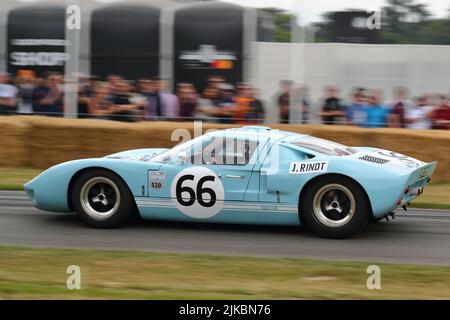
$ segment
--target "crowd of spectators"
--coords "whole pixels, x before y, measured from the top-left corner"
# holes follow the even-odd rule
[[[177,83],[175,93],[168,91],[168,82],[158,77],[142,78],[136,81],[129,81],[118,75],[111,75],[102,80],[94,76],[79,75],[78,84],[78,104],[77,117],[82,118],[96,118],[130,122],[146,120],[172,120],[181,121],[202,120],[211,122],[243,124],[257,124],[265,122],[265,106],[256,89],[247,83],[229,84],[223,76],[213,76],[208,79],[205,89],[200,93],[192,83]],[[403,87],[395,87],[392,101],[383,102],[381,91],[376,89],[356,88],[351,92],[349,99],[343,99],[337,86],[329,86],[325,88],[324,97],[314,105],[309,96],[309,88],[305,85],[294,85],[292,81],[281,81],[280,90],[276,95],[275,103],[278,107],[279,121],[283,123],[299,123],[320,122],[328,125],[341,124],[370,128],[381,127],[393,127],[417,129],[450,129],[450,107],[447,95],[437,95],[425,94],[414,99],[408,99],[408,90]],[[17,114],[33,114],[62,117],[64,110],[64,78],[60,73],[48,72],[38,79],[32,71],[22,70],[14,78],[5,73],[0,73],[0,115]]]
[[[144,120],[169,120],[186,121],[196,119],[200,119],[222,123],[237,123],[244,124],[261,123],[264,118],[264,108],[262,103],[256,96],[256,90],[247,83],[238,83],[234,86],[225,82],[225,78],[218,76],[209,77],[206,88],[200,94],[192,83],[177,83],[175,95],[168,90],[168,82],[158,77],[142,78],[136,81],[129,81],[118,75],[109,75],[104,81],[96,77],[80,75],[78,81],[78,102],[77,117],[82,118],[96,118],[130,122]],[[59,117],[63,115],[64,109],[64,80],[61,74],[54,72],[48,72],[41,78],[35,78],[31,72],[22,72],[12,79],[7,73],[0,74],[0,115],[21,114],[35,114]]]
[[[382,93],[379,89],[356,88],[351,92],[348,101],[341,97],[338,86],[329,85],[325,88],[324,97],[319,101],[316,116],[324,124],[330,125],[339,124],[370,128],[390,127],[416,129],[450,129],[450,106],[448,98],[445,94],[425,94],[413,99],[408,99],[408,90],[404,87],[395,87],[393,93],[394,100],[382,102]],[[303,85],[296,88],[290,81],[281,81],[281,90],[278,96],[278,103],[279,117],[283,123],[292,120],[292,114],[301,114],[301,123],[308,123],[313,115],[307,87]]]

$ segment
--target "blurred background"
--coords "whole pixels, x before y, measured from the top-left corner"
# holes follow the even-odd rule
[[[0,0],[0,299],[58,298],[249,299],[347,299],[352,298],[439,299],[450,297],[450,196],[450,0],[226,0],[218,1],[166,0]],[[272,128],[304,133],[352,146],[366,146],[388,149],[428,162],[440,162],[431,183],[409,212],[398,215],[400,221],[373,223],[362,236],[343,242],[324,241],[297,229],[176,224],[152,221],[133,223],[123,228],[106,232],[80,226],[73,214],[48,214],[33,208],[22,185],[56,163],[83,158],[100,157],[127,149],[169,147],[179,143],[173,134],[179,128],[199,135],[195,120],[204,120],[199,131],[251,124],[267,124]],[[383,262],[383,291],[367,289],[367,263]],[[82,290],[68,290],[66,269],[74,263],[82,269]],[[84,249],[149,251],[147,252],[77,250]],[[398,129],[365,129],[387,127]]]
[[[450,129],[449,89],[450,85],[450,1],[430,0],[344,0],[331,2],[324,0],[229,0],[225,1],[155,0],[74,0],[68,1],[2,0],[0,7],[0,114],[13,116],[17,114],[106,119],[127,122],[156,120],[189,121],[194,119],[228,124],[275,123],[304,123],[343,124],[364,127],[394,127],[418,129]]]

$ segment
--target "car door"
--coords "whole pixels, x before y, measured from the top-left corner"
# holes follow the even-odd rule
[[[177,157],[168,163],[162,165],[156,173],[150,173],[150,198],[165,198],[174,204],[181,212],[194,217],[205,218],[217,214],[221,209],[224,203],[230,201],[239,202],[244,200],[249,184],[253,188],[251,192],[256,193],[259,189],[259,183],[251,183],[253,174],[259,178],[259,173],[253,171],[259,151],[264,142],[260,140],[246,137],[231,137],[225,138],[218,136],[209,136],[201,140],[200,145],[194,145],[189,150],[185,150]]]

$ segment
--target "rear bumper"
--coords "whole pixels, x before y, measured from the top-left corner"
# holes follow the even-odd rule
[[[393,175],[387,176],[383,175],[378,178],[374,177],[371,181],[371,185],[364,186],[366,190],[369,190],[368,195],[371,203],[373,216],[380,219],[397,208],[408,204],[423,193],[423,191],[430,179],[437,165],[437,162],[430,162],[412,170],[399,175]],[[418,190],[420,190],[420,195],[419,194]]]

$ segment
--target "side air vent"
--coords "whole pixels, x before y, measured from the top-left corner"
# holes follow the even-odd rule
[[[391,160],[388,160],[372,156],[366,155],[365,156],[359,157],[359,159],[365,161],[378,164],[384,164],[390,161]]]

